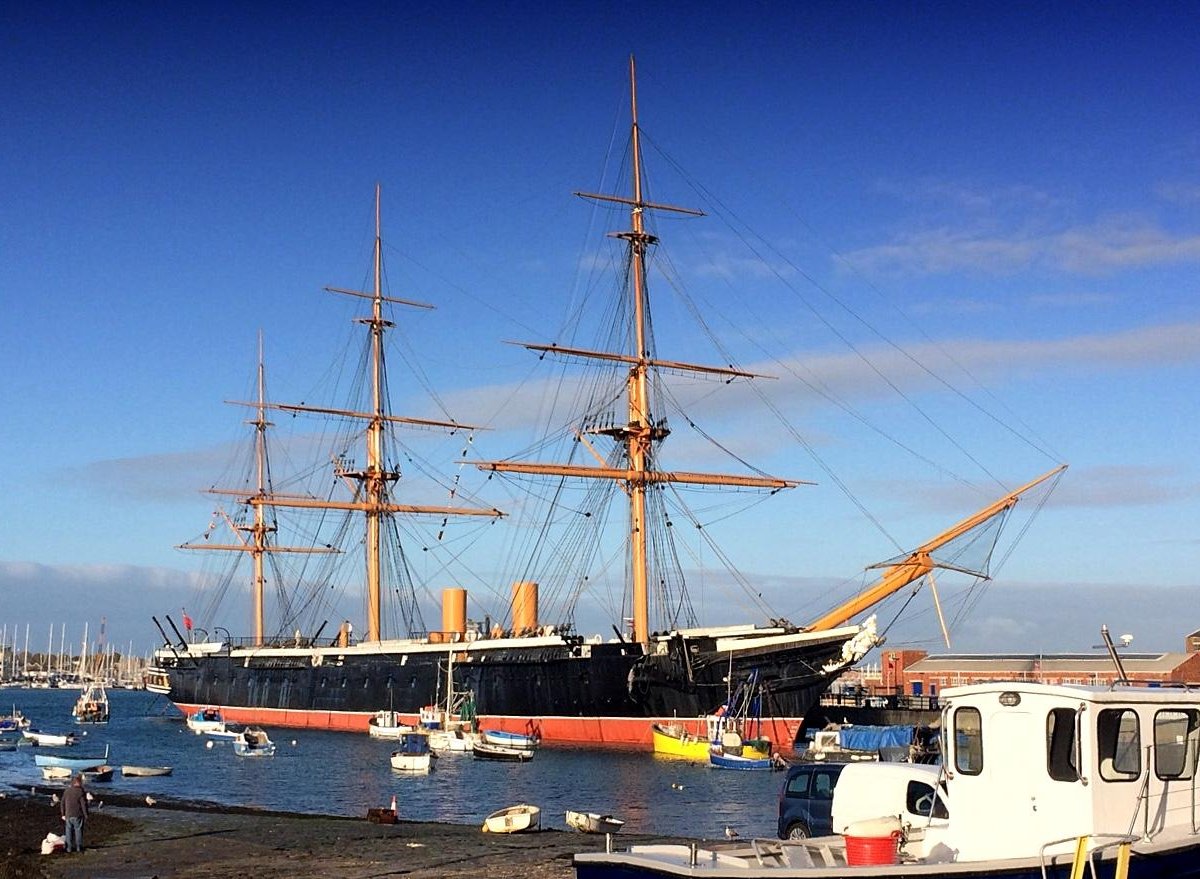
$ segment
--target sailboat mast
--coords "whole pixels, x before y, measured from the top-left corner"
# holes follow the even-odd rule
[[[372,357],[372,418],[367,427],[367,463],[364,486],[366,493],[366,525],[367,611],[367,641],[379,641],[381,634],[381,548],[380,529],[384,497],[385,475],[383,471],[383,439],[384,423],[382,373],[383,336],[385,325],[382,307],[382,257],[380,203],[380,188],[377,183],[375,205],[374,282],[370,324]]]
[[[646,293],[645,256],[649,239],[644,230],[644,203],[642,193],[640,137],[637,116],[637,100],[635,59],[630,57],[630,71],[632,131],[631,137],[632,151],[633,199],[630,212],[632,230],[628,235],[631,258],[632,290],[634,310],[635,364],[631,367],[628,385],[629,430],[627,436],[627,453],[633,477],[629,482],[631,555],[634,639],[646,646],[649,640],[649,602],[645,507],[646,503],[646,481],[642,475],[646,472],[651,450],[652,431],[650,424],[647,376],[649,353],[646,338]]]

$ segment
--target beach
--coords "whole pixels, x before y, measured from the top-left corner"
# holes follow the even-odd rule
[[[132,797],[106,796],[102,809],[93,811],[85,832],[85,853],[41,856],[39,847],[47,832],[62,833],[62,821],[47,791],[35,794],[8,792],[0,802],[0,879],[142,879],[176,877],[203,879],[254,876],[258,879],[363,879],[403,875],[423,879],[487,876],[491,879],[569,879],[573,874],[570,857],[577,852],[602,850],[605,837],[555,830],[503,835],[483,833],[478,825],[400,821],[393,825],[372,824],[364,818],[327,817],[181,802],[156,801],[152,807]],[[652,836],[622,836],[623,843],[652,841]]]

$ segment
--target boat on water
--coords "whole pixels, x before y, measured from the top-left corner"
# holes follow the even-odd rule
[[[151,766],[125,765],[121,767],[121,774],[125,777],[148,777],[167,776],[172,774],[173,768],[169,766]]]
[[[534,831],[540,829],[540,807],[528,804],[518,804],[494,812],[485,819],[482,828],[483,832],[500,833],[512,833],[528,831]]]
[[[107,693],[103,685],[98,683],[91,683],[84,689],[74,706],[72,713],[76,723],[85,724],[103,724],[109,721],[110,711]]]
[[[398,739],[404,734],[412,731],[416,728],[411,723],[406,723],[402,715],[398,712],[390,710],[385,710],[374,713],[368,721],[367,732],[371,737],[385,739]]]
[[[950,816],[907,821],[871,828],[855,822],[838,835],[781,841],[756,839],[704,844],[633,846],[629,850],[575,855],[576,879],[667,879],[671,877],[832,879],[842,875],[875,879],[976,877],[982,879],[1058,879],[1087,876],[1102,879],[1195,879],[1200,876],[1200,834],[1196,822],[1200,801],[1196,780],[1200,750],[1200,692],[1183,687],[1118,685],[1111,688],[998,681],[943,690],[944,763],[936,780]]]
[[[565,823],[567,827],[585,833],[601,834],[618,832],[625,826],[625,821],[606,814],[581,812],[567,810],[565,814]]]
[[[480,740],[480,735],[465,728],[454,728],[456,729],[430,731],[429,736],[430,748],[436,753],[471,753]]]
[[[1058,467],[913,550],[887,563],[878,581],[844,603],[802,624],[765,614],[760,622],[706,627],[694,621],[664,493],[712,486],[773,495],[801,483],[752,471],[729,474],[661,470],[657,450],[667,436],[665,376],[676,375],[728,384],[761,377],[734,366],[709,366],[658,357],[654,346],[647,279],[648,255],[660,240],[645,227],[650,214],[693,215],[701,213],[652,202],[646,196],[632,64],[631,191],[621,195],[584,195],[594,203],[629,210],[630,229],[614,234],[625,251],[620,326],[606,338],[625,340],[623,350],[591,350],[554,342],[524,345],[542,358],[560,358],[595,370],[584,384],[601,389],[592,400],[581,399],[575,426],[562,435],[597,464],[509,460],[474,462],[485,473],[513,480],[546,479],[594,487],[594,500],[627,499],[630,528],[622,529],[632,626],[617,625],[614,638],[584,637],[568,623],[548,625],[538,613],[539,582],[520,578],[512,581],[512,600],[495,623],[467,625],[465,588],[443,589],[441,628],[432,630],[422,619],[396,520],[401,516],[445,522],[493,520],[504,514],[484,503],[463,505],[456,478],[447,504],[407,502],[400,496],[400,464],[409,449],[394,437],[398,427],[450,432],[470,447],[476,427],[460,422],[393,415],[383,353],[398,310],[428,306],[384,294],[379,190],[376,194],[372,290],[326,289],[368,304],[362,390],[351,393],[349,405],[281,404],[268,400],[260,352],[257,401],[243,403],[253,414],[253,458],[243,485],[212,490],[238,505],[238,514],[221,514],[239,534],[230,542],[196,540],[185,548],[246,554],[252,566],[253,634],[245,639],[181,633],[171,619],[146,677],[147,689],[166,695],[185,712],[218,703],[226,717],[245,723],[364,731],[380,705],[393,704],[405,722],[415,724],[444,667],[453,662],[453,690],[473,693],[480,726],[514,732],[536,731],[545,742],[652,745],[652,726],[702,716],[726,694],[728,683],[757,671],[771,704],[766,740],[790,748],[808,711],[832,681],[879,643],[871,608],[944,566],[965,570],[957,555],[944,562],[935,554],[970,533],[998,540],[1000,524],[1024,492],[1061,471]],[[326,638],[318,615],[309,627],[285,607],[269,632],[265,604],[268,557],[277,565],[290,554],[335,553],[338,542],[364,545],[366,598],[365,637],[357,641],[347,622]],[[347,426],[317,458],[332,467],[318,490],[281,492],[271,483],[267,440],[273,412]],[[531,561],[576,560],[553,571],[553,593],[571,593],[554,619],[573,620],[581,583],[610,563],[594,547],[609,516],[587,512],[572,549],[535,551]],[[279,516],[318,513],[339,535],[287,547],[280,542]],[[383,601],[395,601],[405,630],[384,634]],[[316,596],[323,587],[297,576],[277,588]],[[558,497],[558,491],[525,491],[532,498]],[[544,521],[568,518],[562,509],[544,514]],[[314,604],[302,596],[288,605],[306,609]],[[974,576],[987,577],[986,552]]]
[[[115,771],[113,766],[104,764],[102,765],[82,770],[81,773],[85,782],[111,782]]]
[[[222,733],[226,731],[226,721],[219,707],[207,706],[188,714],[185,721],[188,729],[199,735],[206,733]]]
[[[537,748],[540,743],[540,739],[537,735],[516,733],[493,729],[482,729],[480,735],[483,742],[490,745],[514,749],[532,750]]]
[[[396,750],[391,753],[390,764],[393,770],[404,772],[428,772],[432,767],[435,754],[431,751],[428,733],[419,731],[411,731],[403,734],[399,738]]]
[[[492,744],[482,740],[473,742],[472,753],[476,759],[525,763],[531,761],[535,753],[535,749]]]
[[[231,741],[235,755],[246,757],[271,757],[275,755],[276,747],[264,730],[257,728],[248,728]]]
[[[76,735],[72,732],[59,734],[44,732],[33,729],[22,730],[22,736],[28,741],[37,746],[65,747],[75,745],[78,740]]]
[[[35,765],[39,767],[59,767],[78,771],[94,769],[108,764],[109,754],[109,748],[106,744],[103,755],[93,755],[83,756],[71,754],[38,753],[34,755]]]
[[[74,775],[76,770],[67,767],[59,766],[43,766],[40,767],[43,778],[49,780],[59,781],[69,779]]]
[[[30,719],[21,713],[14,704],[12,708],[11,713],[0,717],[0,734],[17,732],[15,733],[19,733],[30,728],[32,724]]]

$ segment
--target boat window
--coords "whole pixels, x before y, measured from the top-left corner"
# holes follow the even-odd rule
[[[1160,779],[1190,779],[1195,777],[1197,750],[1200,745],[1200,712],[1192,710],[1164,710],[1157,713],[1154,720],[1155,772]]]
[[[942,799],[936,795],[933,787],[923,782],[910,780],[907,787],[906,796],[906,808],[909,813],[926,817],[949,819],[949,813]]]
[[[1076,712],[1069,708],[1057,708],[1051,710],[1047,716],[1047,772],[1054,781],[1075,782],[1080,778],[1076,764]]]
[[[1100,777],[1106,781],[1136,781],[1141,775],[1141,755],[1140,734],[1137,715],[1132,709],[1107,709],[1099,712],[1097,720],[1097,745]]]
[[[978,709],[970,707],[957,709],[954,713],[954,750],[955,768],[961,773],[969,775],[979,775],[983,768],[983,750],[981,720],[981,715]]]

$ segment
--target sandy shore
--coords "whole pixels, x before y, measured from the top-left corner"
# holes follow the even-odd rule
[[[403,875],[417,879],[451,879],[484,876],[491,879],[571,879],[573,853],[603,849],[605,837],[553,830],[511,835],[486,834],[476,826],[401,821],[394,825],[376,825],[365,820],[231,809],[200,804],[156,802],[153,807],[133,798],[108,796],[103,807],[88,821],[84,854],[40,856],[40,843],[48,831],[61,832],[62,823],[47,794],[9,794],[0,801],[0,879],[141,879],[179,877],[214,879],[251,875],[257,879],[370,879]],[[651,841],[650,837],[622,836],[622,844]],[[562,816],[544,816],[548,823]]]

